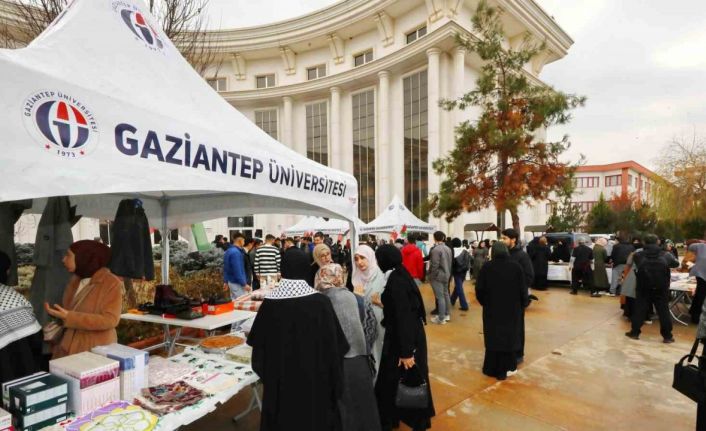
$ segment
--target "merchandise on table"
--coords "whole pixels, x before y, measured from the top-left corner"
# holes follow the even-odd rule
[[[69,401],[71,410],[77,415],[82,415],[93,410],[110,401],[120,399],[119,362],[91,352],[84,352],[50,361],[50,372],[66,380],[69,385]]]
[[[255,294],[249,294],[240,297],[232,303],[234,309],[238,310],[249,311],[254,311],[254,312],[258,311],[262,303],[262,299],[254,299],[253,296]]]
[[[212,301],[208,303],[204,303],[202,306],[203,310],[203,314],[213,315],[217,315],[226,313],[230,312],[234,310],[234,302],[229,300],[225,300],[221,303],[217,303],[221,301]]]
[[[30,430],[41,429],[48,425],[52,425],[65,419],[71,414],[69,413],[66,402],[58,405],[26,415],[15,412],[13,416],[13,425],[18,430]]]
[[[10,400],[10,411],[16,414],[23,415],[30,415],[39,412],[52,409],[62,404],[66,404],[68,400],[68,386],[66,381],[51,374],[47,374],[37,379],[13,386],[9,388]]]
[[[244,344],[245,340],[242,338],[230,335],[224,335],[220,336],[216,336],[207,338],[203,340],[200,344],[201,348],[208,352],[209,351],[215,351],[228,349]]]
[[[88,431],[109,430],[132,431],[149,431],[155,428],[158,421],[157,417],[148,411],[123,401],[108,404],[72,422],[64,427],[65,431]]]
[[[252,347],[246,344],[244,344],[231,349],[226,352],[226,357],[230,360],[241,363],[246,364],[250,364],[252,355]]]
[[[2,400],[4,409],[9,410],[10,408],[10,389],[11,387],[35,380],[40,378],[50,374],[46,372],[37,372],[37,373],[24,377],[13,380],[2,384]]]
[[[158,415],[162,415],[170,413],[198,403],[207,396],[204,392],[189,385],[183,381],[179,381],[174,383],[155,386],[150,387],[142,390],[142,395],[135,398],[135,403],[152,412]]]
[[[183,353],[171,357],[170,361],[188,365],[197,370],[203,372],[216,372],[236,377],[239,383],[254,374],[251,367],[248,365],[236,363],[227,359],[224,355],[213,354],[205,353],[199,349],[192,347],[187,347]]]
[[[12,427],[12,417],[10,413],[2,409],[0,409],[0,431],[4,431]]]
[[[148,374],[148,386],[154,386],[171,383],[180,380],[193,371],[193,367],[186,364],[179,363],[156,356],[150,358]]]
[[[182,379],[189,385],[201,390],[210,395],[214,395],[234,387],[238,384],[239,381],[237,377],[218,372],[198,371],[194,371]]]
[[[128,400],[139,394],[142,389],[148,386],[148,366],[149,356],[147,352],[118,344],[112,344],[104,346],[99,346],[92,349],[92,352],[119,362],[120,372],[120,383],[121,399]]]

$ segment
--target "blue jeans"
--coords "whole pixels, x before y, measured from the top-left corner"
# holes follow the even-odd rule
[[[246,293],[244,286],[240,285],[240,284],[228,282],[228,285],[230,289],[231,296],[231,300],[234,300],[243,295]]]
[[[468,305],[463,288],[463,284],[465,279],[465,273],[461,274],[454,274],[453,279],[454,277],[455,287],[453,292],[451,295],[450,300],[452,305],[456,305],[455,304],[457,298],[459,300],[461,309],[468,309]]]

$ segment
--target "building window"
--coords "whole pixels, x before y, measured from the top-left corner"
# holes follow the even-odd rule
[[[229,239],[233,240],[232,239],[235,234],[239,233],[243,234],[247,238],[253,237],[254,221],[254,215],[246,215],[248,216],[227,217],[227,221],[229,230]]]
[[[313,67],[307,69],[307,78],[308,80],[312,80],[324,77],[326,76],[326,65],[320,65],[318,66]]]
[[[328,154],[328,135],[327,112],[327,102],[320,102],[306,106],[307,145],[307,157],[312,160],[325,165],[329,165]]]
[[[207,83],[216,91],[219,92],[223,92],[227,90],[226,85],[226,78],[209,78],[211,79],[207,79]]]
[[[354,174],[358,182],[359,190],[359,218],[367,223],[375,218],[375,177],[375,99],[374,89],[352,96],[352,114]]]
[[[611,176],[606,176],[605,179],[605,186],[608,187],[617,186],[621,186],[622,184],[622,175],[613,175]]]
[[[633,187],[633,177],[632,175],[628,175],[628,185],[629,187]]]
[[[427,34],[427,29],[426,25],[423,26],[407,34],[406,35],[406,42],[407,44],[411,43],[424,36]]]
[[[256,76],[256,87],[259,88],[267,88],[274,87],[275,85],[275,75],[273,74],[270,74],[266,75]]]
[[[581,210],[580,211],[583,213],[587,213],[591,211],[595,205],[596,202],[576,202],[572,204]]]
[[[275,139],[278,139],[277,126],[277,112],[276,108],[271,110],[259,111],[255,111],[255,122],[258,127],[264,131],[269,135]]]
[[[579,177],[574,179],[574,181],[576,188],[595,188],[599,187],[599,177]]]
[[[373,61],[373,53],[372,49],[365,52],[358,54],[354,56],[354,66],[357,67]]]
[[[409,210],[419,217],[422,215],[423,206],[427,199],[428,189],[428,113],[427,70],[406,77],[403,81],[404,121],[404,170],[405,192],[405,203]]]
[[[545,212],[548,214],[552,214],[554,210],[555,204],[553,203],[549,203],[545,204]]]

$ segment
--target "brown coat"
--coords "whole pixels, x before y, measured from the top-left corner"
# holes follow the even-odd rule
[[[111,273],[108,268],[101,268],[92,277],[89,285],[84,289],[92,289],[78,306],[76,310],[71,310],[71,303],[81,280],[76,276],[72,277],[64,293],[62,306],[70,311],[64,322],[65,332],[60,343],[55,347],[53,357],[54,359],[82,352],[89,351],[93,347],[117,342],[116,328],[120,320],[122,305],[122,283],[120,279]]]

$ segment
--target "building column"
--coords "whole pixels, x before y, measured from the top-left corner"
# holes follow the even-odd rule
[[[463,96],[465,91],[465,60],[466,50],[462,47],[458,47],[454,50],[453,57],[453,75],[454,79],[451,98],[459,98]],[[450,113],[452,121],[450,136],[450,141],[448,151],[452,151],[455,146],[455,128],[464,120],[464,112],[459,109],[457,109]],[[464,238],[464,218],[462,213],[451,225],[450,229],[454,235],[462,239]]]
[[[440,121],[440,109],[438,105],[440,97],[440,58],[441,50],[438,48],[431,48],[426,51],[428,59],[427,81],[428,83],[428,189],[429,193],[438,193],[440,188],[440,179],[433,169],[433,163],[441,156]],[[442,228],[440,220],[430,215],[429,222]]]
[[[341,91],[339,87],[331,87],[330,90],[331,95],[330,124],[330,166],[341,171],[343,168],[342,152],[340,134],[340,93]]]
[[[379,85],[377,97],[378,111],[378,120],[376,125],[378,129],[378,140],[375,153],[377,157],[376,182],[377,198],[375,214],[379,214],[381,209],[391,201],[391,191],[393,187],[392,179],[395,174],[390,137],[390,71],[381,71],[378,73],[379,79]]]
[[[284,96],[282,99],[283,103],[283,109],[281,121],[282,121],[282,125],[281,142],[290,148],[295,149],[295,146],[293,140],[293,131],[292,126],[293,122],[292,115],[293,107],[292,109],[293,101],[292,97],[288,96]]]

